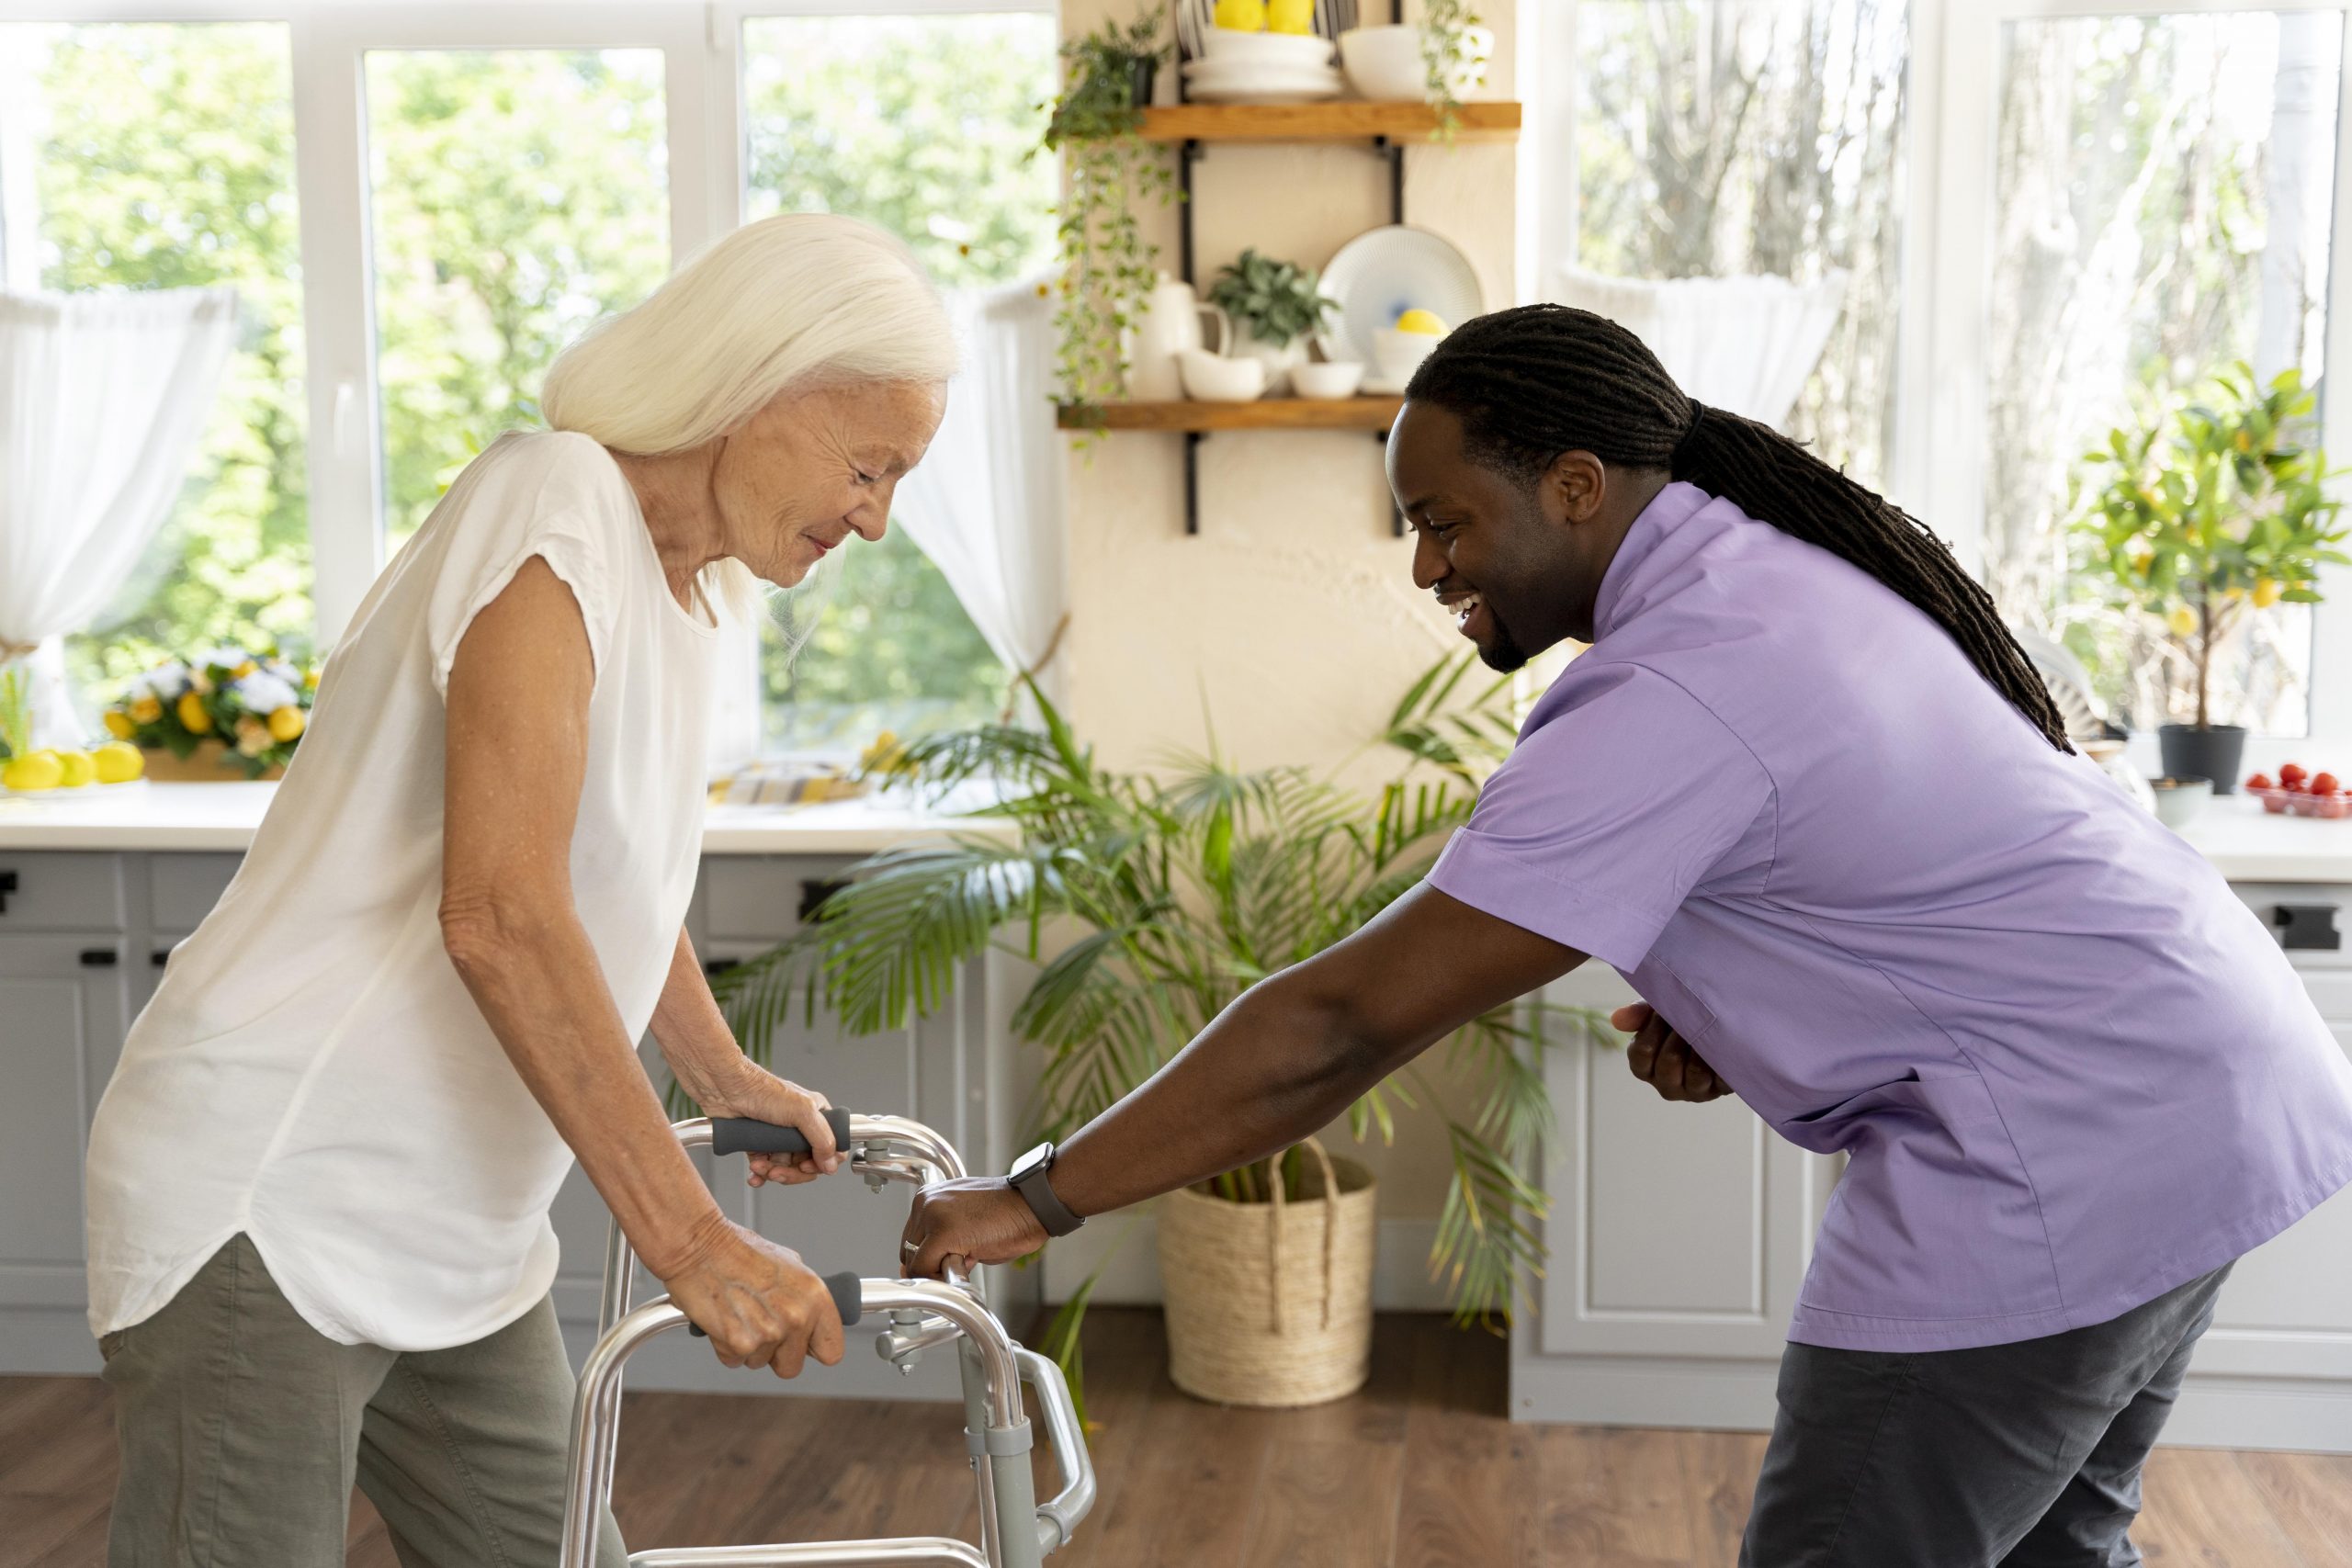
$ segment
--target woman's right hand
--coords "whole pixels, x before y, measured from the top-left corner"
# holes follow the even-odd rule
[[[796,1252],[715,1214],[681,1266],[662,1278],[672,1300],[708,1337],[721,1362],[732,1367],[769,1367],[781,1378],[796,1377],[810,1356],[824,1365],[837,1365],[844,1354],[844,1333],[837,1307],[823,1280],[805,1266]]]

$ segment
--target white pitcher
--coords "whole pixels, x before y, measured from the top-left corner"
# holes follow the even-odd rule
[[[1232,333],[1229,320],[1219,308],[1199,301],[1192,286],[1163,272],[1159,276],[1137,323],[1125,336],[1127,397],[1137,401],[1178,400],[1183,398],[1178,358],[1182,352],[1205,348],[1202,321],[1214,321],[1215,346],[1207,351],[1225,355]]]

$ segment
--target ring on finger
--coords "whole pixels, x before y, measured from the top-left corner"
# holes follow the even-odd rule
[[[922,1242],[914,1240],[907,1240],[902,1243],[902,1257],[911,1257],[921,1249]]]

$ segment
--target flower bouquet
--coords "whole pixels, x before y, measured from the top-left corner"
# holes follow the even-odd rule
[[[103,715],[107,729],[116,738],[196,765],[180,776],[199,777],[232,770],[249,779],[277,776],[292,756],[305,729],[319,675],[272,652],[258,654],[223,646],[187,660],[173,660],[129,682],[122,697]]]

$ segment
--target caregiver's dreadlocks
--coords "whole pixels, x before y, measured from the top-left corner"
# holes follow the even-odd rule
[[[1838,556],[1876,578],[1942,626],[1983,675],[2062,751],[2071,751],[2062,719],[2043,683],[1984,591],[1920,522],[1769,426],[1699,403],[1682,392],[1647,347],[1628,330],[1591,311],[1539,303],[1480,317],[1447,336],[1414,376],[1407,398],[1443,407],[1462,420],[1468,454],[1531,485],[1559,452],[1581,449],[1612,465],[1659,469],[1735,503],[1749,515]]]

